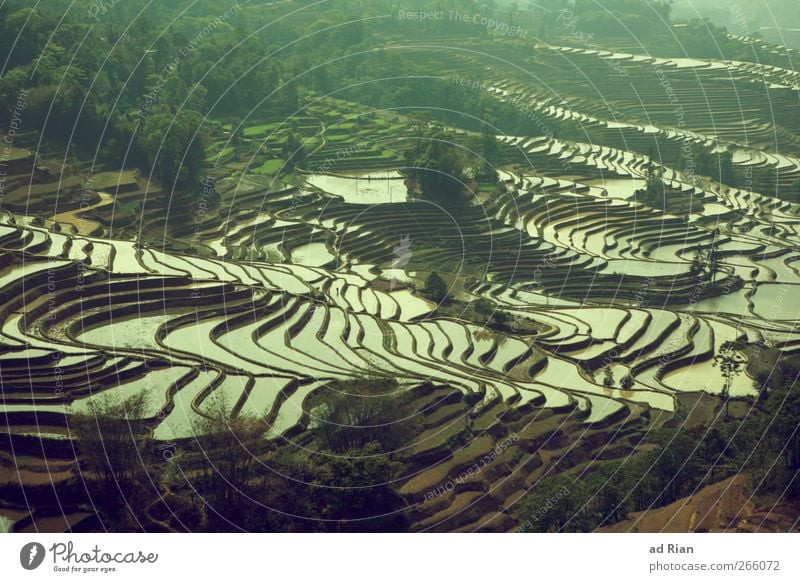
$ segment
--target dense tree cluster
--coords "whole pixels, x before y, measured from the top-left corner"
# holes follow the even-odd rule
[[[276,52],[281,35],[269,41],[258,35],[249,35],[244,27],[253,28],[240,8],[222,10],[209,1],[194,2],[190,10],[179,1],[153,3],[143,13],[136,3],[121,2],[94,12],[95,2],[82,1],[72,4],[59,0],[32,9],[27,2],[13,0],[0,6],[0,51],[9,56],[0,76],[0,109],[11,110],[23,90],[27,94],[23,131],[39,130],[47,140],[78,148],[97,162],[140,168],[169,185],[184,186],[202,181],[201,165],[204,158],[209,120],[264,109],[268,112],[293,113],[298,107],[298,84],[290,82],[296,73],[291,64],[284,67],[280,58],[263,59],[253,64],[253,54],[266,55]],[[172,22],[165,28],[160,22]]]
[[[671,2],[667,1],[645,0],[604,0],[602,4],[589,0],[575,0],[570,3],[563,2],[558,4],[564,12],[559,13],[556,20],[567,25],[573,19],[577,19],[580,23],[580,29],[602,36],[620,36],[634,33],[638,35],[644,35],[652,31],[664,27],[664,23],[669,21],[671,6]]]
[[[431,272],[426,279],[425,285],[423,292],[438,303],[442,303],[448,300],[449,294],[449,289],[445,280],[436,272]]]
[[[409,167],[406,172],[415,181],[423,195],[428,199],[449,208],[456,207],[467,201],[468,177],[465,166],[465,152],[457,145],[451,142],[447,135],[442,133],[436,133],[432,137],[421,140],[417,148],[409,152]]]
[[[232,418],[223,403],[213,407],[209,417],[195,427],[197,438],[170,444],[154,440],[139,419],[145,415],[146,392],[124,401],[101,397],[91,413],[74,416],[72,426],[79,436],[83,484],[103,524],[119,531],[242,531],[402,531],[407,527],[406,506],[391,484],[403,473],[404,463],[396,459],[395,449],[420,431],[408,397],[392,381],[368,378],[332,384],[315,396],[314,421],[306,435],[305,446],[264,439],[269,426],[266,418],[244,417]]]

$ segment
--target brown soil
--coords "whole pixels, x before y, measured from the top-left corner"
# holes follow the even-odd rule
[[[692,496],[684,498],[664,507],[631,514],[629,518],[611,526],[599,529],[600,532],[686,533],[691,532],[777,532],[800,531],[794,517],[798,514],[797,508],[764,503],[750,496],[746,476],[741,474],[705,487]]]

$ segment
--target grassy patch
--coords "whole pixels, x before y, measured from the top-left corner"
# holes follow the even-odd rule
[[[207,162],[216,162],[221,160],[234,153],[234,147],[226,147],[221,151],[211,156],[206,159]]]
[[[282,159],[271,159],[264,162],[260,167],[253,170],[254,174],[264,175],[262,174],[276,175],[284,167],[285,161]]]
[[[273,131],[278,127],[279,123],[272,123],[263,125],[248,127],[243,130],[243,136],[249,137],[263,135],[271,131]]]

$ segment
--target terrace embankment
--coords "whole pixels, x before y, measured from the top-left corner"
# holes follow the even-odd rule
[[[265,441],[303,446],[314,429],[316,395],[337,382],[367,377],[393,380],[413,395],[422,430],[392,455],[408,468],[397,482],[415,531],[507,531],[518,525],[520,500],[548,475],[582,475],[640,452],[646,431],[663,426],[688,401],[688,426],[701,427],[726,404],[731,419],[743,418],[759,394],[760,358],[792,356],[799,349],[800,227],[791,187],[800,175],[795,72],[748,63],[703,61],[693,63],[556,46],[537,46],[527,74],[483,55],[464,39],[434,58],[426,47],[398,46],[442,78],[479,70],[493,98],[539,117],[538,135],[498,136],[499,181],[482,188],[471,203],[451,208],[401,187],[408,139],[434,124],[309,93],[308,106],[288,124],[273,120],[243,128],[210,121],[214,133],[202,187],[170,193],[135,171],[75,170],[17,149],[9,161],[0,229],[0,364],[3,380],[0,469],[0,512],[19,530],[97,529],[76,469],[71,420],[104,397],[148,396],[135,425],[157,443],[191,443],[216,409],[228,418],[263,417]],[[781,518],[746,504],[747,523],[730,512],[741,500],[741,479],[709,486],[682,504],[634,515],[619,528],[740,529]],[[729,344],[743,360],[740,372],[728,379],[715,360]],[[461,149],[477,135],[442,126],[441,133]],[[449,288],[435,300],[422,281],[437,272]],[[289,138],[305,143],[305,159],[292,161],[283,149]],[[566,58],[586,75],[552,75]],[[663,201],[636,193],[660,183]],[[609,58],[624,66],[626,81],[609,72]],[[520,60],[515,51],[499,43],[510,64]]]

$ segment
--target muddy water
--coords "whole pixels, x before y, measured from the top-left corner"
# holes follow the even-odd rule
[[[83,207],[73,210],[57,214],[53,216],[53,221],[70,224],[76,228],[78,234],[83,235],[89,235],[101,227],[100,223],[96,221],[82,217],[81,215],[112,203],[114,198],[111,195],[104,192],[98,192],[99,201],[91,205]]]

